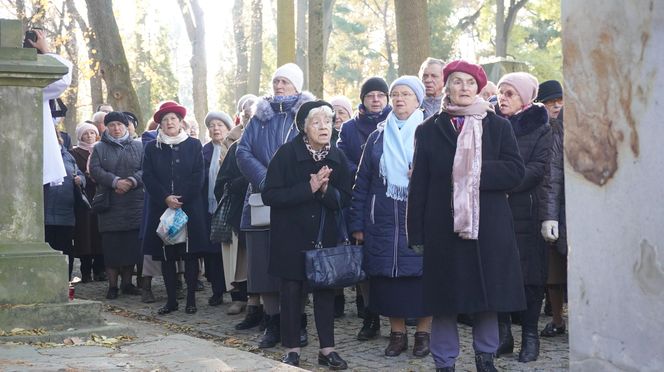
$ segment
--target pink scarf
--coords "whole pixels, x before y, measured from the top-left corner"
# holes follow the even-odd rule
[[[488,111],[493,111],[492,105],[477,96],[471,105],[465,106],[458,106],[452,103],[447,95],[443,100],[442,111],[454,116],[464,116],[464,124],[457,138],[457,145],[452,169],[453,191],[454,231],[463,239],[477,240],[479,231],[479,215],[480,211],[479,198],[480,194],[479,190],[482,161],[482,119],[486,116]]]

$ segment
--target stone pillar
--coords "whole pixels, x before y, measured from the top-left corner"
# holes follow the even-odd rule
[[[67,67],[50,56],[37,55],[36,49],[22,49],[23,30],[20,21],[0,19],[0,335],[16,328],[44,330],[37,336],[8,335],[0,337],[0,341],[57,341],[74,336],[84,337],[92,333],[111,335],[132,333],[125,328],[111,324],[107,325],[101,315],[101,303],[92,301],[68,301],[68,272],[67,257],[44,242],[43,190],[42,184],[43,140],[42,88],[59,79],[67,72]]]
[[[34,48],[26,49],[21,47],[23,35],[21,23],[17,20],[0,20],[0,160],[0,247],[0,304],[42,303],[66,302],[68,285],[66,256],[52,249],[44,241],[43,193],[42,182],[42,88],[59,79],[67,72],[67,67],[51,57],[39,55]]]
[[[664,93],[664,1],[640,1],[562,0],[565,107],[565,153],[566,197],[569,249],[568,265],[570,356],[570,371],[664,371],[664,208],[664,134],[662,97]]]

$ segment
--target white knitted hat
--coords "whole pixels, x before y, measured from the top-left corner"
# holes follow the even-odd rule
[[[293,85],[298,93],[302,91],[303,83],[303,72],[300,67],[293,63],[287,63],[278,68],[273,74],[272,79],[273,80],[277,77],[283,77],[289,80]]]

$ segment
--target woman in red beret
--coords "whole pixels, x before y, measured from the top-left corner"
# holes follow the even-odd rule
[[[497,311],[517,311],[526,308],[519,259],[507,197],[507,192],[519,184],[524,174],[524,168],[512,129],[507,121],[497,116],[489,103],[477,96],[486,81],[486,75],[481,66],[458,60],[449,63],[444,69],[445,94],[441,112],[428,118],[416,131],[413,167],[408,196],[407,224],[409,244],[412,249],[423,253],[423,283],[426,309],[433,315],[430,348],[438,371],[453,371],[459,351],[456,314],[472,314],[474,319],[473,328],[473,343],[477,371],[496,371],[492,361],[498,345]]]
[[[158,310],[158,314],[166,314],[179,309],[176,298],[176,261],[183,258],[185,262],[185,277],[187,285],[187,292],[185,313],[192,314],[196,312],[195,292],[198,275],[198,258],[213,252],[209,243],[207,231],[205,227],[205,204],[203,199],[204,167],[201,142],[186,134],[182,121],[187,112],[184,107],[171,100],[163,103],[153,117],[154,121],[159,124],[157,139],[146,144],[143,162],[143,178],[149,198],[146,217],[147,221],[143,245],[144,253],[152,255],[153,259],[162,262],[162,270],[168,298],[166,304]],[[175,209],[181,208],[188,217],[186,243],[166,245],[156,233],[162,215],[168,208]]]

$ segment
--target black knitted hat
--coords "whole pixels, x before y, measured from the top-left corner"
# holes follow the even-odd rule
[[[375,91],[379,91],[384,93],[389,96],[389,88],[386,82],[383,78],[379,77],[373,77],[364,81],[361,87],[360,98],[361,102],[363,102],[365,96],[370,92]]]

